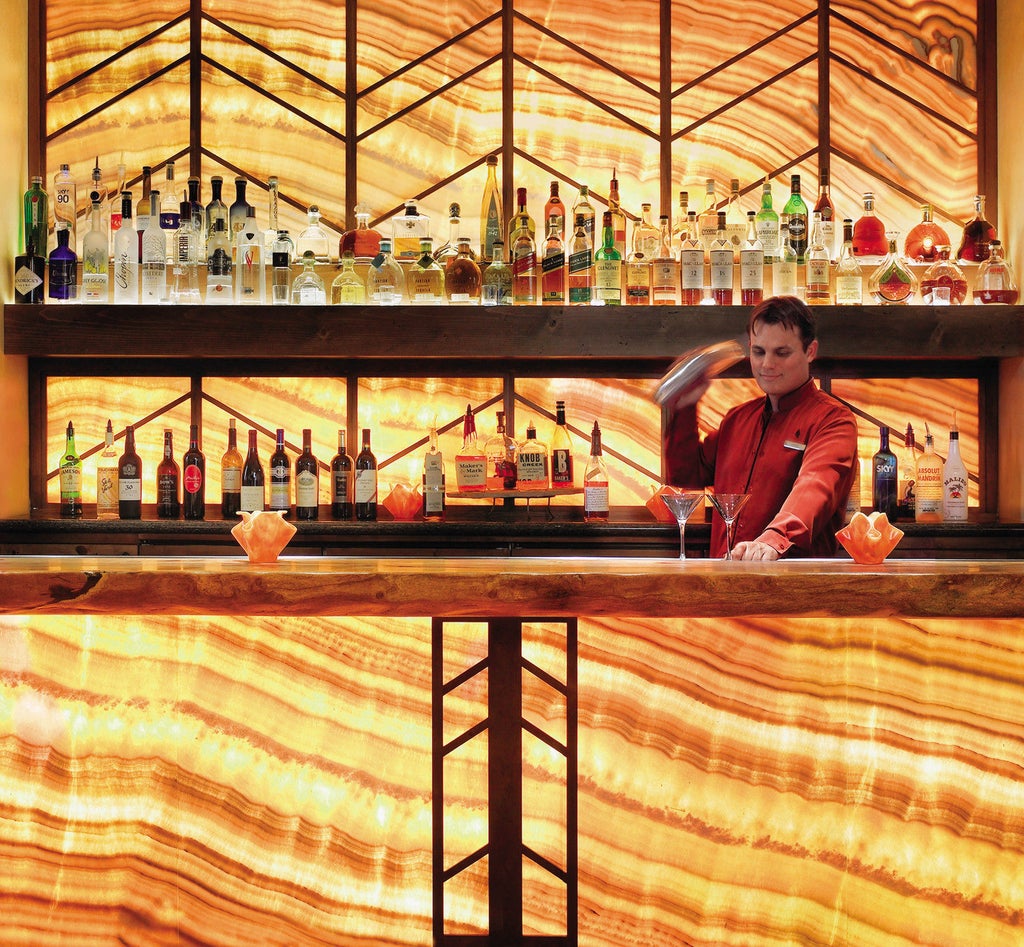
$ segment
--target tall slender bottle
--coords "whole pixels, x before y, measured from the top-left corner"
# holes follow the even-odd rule
[[[792,174],[791,179],[791,192],[783,211],[789,222],[789,235],[791,244],[796,256],[796,264],[804,265],[809,240],[808,223],[809,219],[807,206],[802,197],[801,190],[801,180],[799,174]]]
[[[272,267],[272,304],[277,305],[289,305],[291,301],[292,278],[291,267],[291,258],[292,244],[287,231],[280,230],[273,244],[271,257]]]
[[[443,456],[438,447],[438,437],[435,425],[430,432],[428,449],[424,455],[422,478],[422,514],[425,521],[435,522],[443,520],[445,515],[445,469]]]
[[[604,461],[601,434],[598,422],[595,420],[592,432],[590,453],[584,476],[584,519],[588,521],[595,520],[607,520],[609,516],[609,481],[607,469]]]
[[[33,247],[38,255],[45,258],[48,250],[49,209],[49,199],[47,193],[43,188],[43,178],[39,176],[32,176],[30,186],[23,197],[23,248],[27,250],[29,246]]]
[[[593,288],[594,278],[592,245],[586,229],[586,219],[583,213],[576,213],[574,231],[571,239],[568,269],[568,300],[570,305],[590,305],[593,298]]]
[[[235,418],[230,418],[229,423],[227,448],[221,459],[221,482],[222,486],[221,503],[221,515],[223,519],[234,520],[241,509],[241,496],[243,457],[238,449],[236,423]]]
[[[334,520],[352,520],[354,513],[353,497],[354,493],[354,463],[346,448],[346,433],[344,429],[338,429],[338,451],[331,462],[331,515]]]
[[[475,418],[471,404],[467,404],[463,422],[463,438],[462,445],[455,458],[457,489],[461,492],[472,492],[486,490],[487,458],[479,443],[475,423]]]
[[[566,423],[566,415],[565,404],[564,400],[557,400],[556,405],[556,422],[551,441],[551,483],[554,488],[570,488],[574,486],[574,475],[572,439]]]
[[[602,245],[594,254],[595,288],[594,304],[599,305],[622,305],[622,255],[615,245],[614,217],[611,211],[604,211],[603,216],[603,238]]]
[[[614,247],[619,253],[620,259],[624,259],[626,255],[626,218],[621,206],[619,190],[619,184],[616,174],[616,169],[613,169],[609,190],[609,212],[611,216],[611,224],[613,231],[613,241]]]
[[[704,262],[708,262],[711,244],[716,240],[718,233],[718,214],[715,179],[706,179],[706,192],[704,206],[697,219],[699,240],[704,253]]]
[[[740,268],[741,304],[745,306],[756,306],[762,302],[764,294],[764,270],[765,256],[762,243],[758,235],[755,211],[749,211],[746,240],[740,251]]]
[[[498,160],[496,155],[489,155],[486,160],[487,176],[481,202],[481,232],[480,243],[482,260],[489,263],[493,258],[493,248],[495,241],[503,241],[504,233],[501,192],[497,182],[497,168]]]
[[[167,296],[166,264],[167,252],[166,232],[158,225],[159,213],[160,191],[151,190],[150,197],[149,223],[142,236],[141,277],[141,285],[140,302],[154,304],[166,302]]]
[[[588,185],[582,184],[572,210],[573,221],[582,214],[584,227],[592,249],[596,243],[596,212],[590,200]]]
[[[136,204],[135,223],[137,238],[137,259],[140,264],[142,260],[144,232],[148,229],[150,222],[150,197],[152,186],[152,168],[144,165],[142,169],[141,196]]]
[[[747,217],[742,208],[740,196],[739,179],[730,179],[730,197],[726,209],[726,234],[734,254],[734,262],[739,263],[739,254],[746,239],[747,227]]]
[[[269,464],[270,472],[270,496],[269,511],[282,511],[286,518],[290,514],[291,500],[291,466],[290,459],[285,448],[285,430],[279,427],[276,431],[276,440],[275,449],[271,456]]]
[[[667,215],[661,215],[660,220],[658,249],[651,263],[651,301],[653,305],[673,305],[678,302],[679,290],[679,265],[673,253],[671,224]]]
[[[114,434],[111,420],[108,419],[105,432],[104,446],[97,460],[96,479],[96,506],[98,519],[116,518],[118,514],[118,462],[114,444]]]
[[[969,481],[968,472],[961,455],[956,417],[954,412],[954,419],[950,429],[948,454],[943,467],[943,520],[947,523],[966,523],[968,519],[968,503]]]
[[[506,264],[504,258],[504,245],[502,240],[495,240],[492,246],[492,260],[483,273],[481,289],[481,304],[485,306],[504,305],[511,305],[513,301],[512,294],[512,271]]]
[[[83,513],[82,494],[82,461],[76,447],[73,424],[69,420],[66,431],[66,442],[59,466],[60,504],[60,517],[81,517]]]
[[[211,178],[211,200],[206,204],[205,215],[206,240],[209,241],[217,228],[217,220],[223,220],[225,233],[229,233],[229,217],[228,208],[222,199],[223,177],[216,175]]]
[[[242,469],[240,491],[240,510],[249,512],[264,511],[266,502],[265,487],[265,472],[258,454],[257,436],[258,432],[254,429],[250,429],[248,433],[248,449]]]
[[[123,191],[121,195],[121,223],[114,240],[113,280],[114,286],[114,303],[119,304],[137,304],[139,299],[138,250],[138,236],[135,230],[132,215],[132,191]]]
[[[830,261],[835,257],[835,240],[836,236],[834,204],[830,192],[830,174],[828,166],[820,168],[819,177],[819,193],[813,211],[818,214],[821,228],[822,243]]]
[[[629,305],[651,305],[652,264],[660,245],[660,234],[658,229],[653,226],[651,219],[651,204],[646,202],[641,205],[641,220],[633,225],[630,253],[626,255],[623,267],[624,273],[624,304]]]
[[[108,238],[110,246],[113,247],[117,231],[120,229],[122,221],[122,193],[125,188],[127,170],[122,154],[122,159],[117,166],[117,178],[115,187],[108,192],[108,200],[109,210],[107,215],[109,227]]]
[[[182,459],[182,481],[183,515],[185,520],[200,521],[205,519],[206,461],[199,444],[199,426],[193,423],[190,427],[189,447]]]
[[[763,245],[765,263],[769,265],[774,263],[779,250],[779,215],[773,208],[773,200],[770,180],[766,175],[762,190],[761,206],[756,215],[757,234]]]
[[[257,225],[254,206],[248,205],[247,214],[239,230],[235,233],[234,244],[235,271],[234,276],[235,302],[245,304],[263,304],[265,300],[265,283],[263,245],[264,238]]]
[[[810,305],[829,305],[832,301],[829,279],[831,267],[829,253],[826,247],[821,218],[816,210],[813,214],[812,234],[808,250],[805,274],[806,302]]]
[[[797,255],[790,238],[788,218],[784,213],[780,220],[780,247],[772,267],[773,285],[773,294],[777,296],[788,295],[797,295]]]
[[[76,226],[77,222],[77,188],[75,180],[70,171],[69,165],[65,163],[60,165],[59,171],[55,174],[53,182],[53,205],[54,225],[55,233],[60,225],[68,230],[68,245],[72,250],[77,252]]]
[[[304,521],[317,520],[319,515],[319,465],[312,451],[311,429],[302,429],[303,443],[301,454],[295,460],[295,495],[296,519]]]
[[[100,213],[102,230],[109,243],[110,237],[108,214],[108,188],[103,182],[103,178],[99,163],[98,156],[96,156],[88,192],[90,202],[96,201],[100,203],[101,207]]]
[[[934,450],[934,437],[925,423],[925,450],[918,459],[915,480],[915,521],[925,523],[942,523],[944,490],[943,485],[943,461]]]
[[[362,448],[355,461],[354,506],[356,520],[375,521],[377,516],[378,477],[377,460],[372,452],[370,440],[371,430],[365,427],[362,431]]]
[[[513,289],[513,303],[517,305],[534,304],[538,301],[537,262],[534,223],[526,208],[526,188],[517,188],[518,209],[509,224],[509,247],[510,245]]]
[[[163,456],[157,467],[157,499],[156,510],[158,518],[167,519],[177,519],[180,515],[181,510],[180,493],[180,469],[173,457],[173,432],[169,429],[164,429]]]
[[[549,232],[552,217],[556,218],[558,236],[564,241],[565,235],[565,221],[566,213],[565,206],[559,194],[559,183],[556,179],[550,182],[549,196],[545,206],[544,219],[548,224]]]
[[[891,451],[889,443],[890,430],[888,426],[881,426],[879,430],[880,445],[872,460],[872,506],[874,511],[885,513],[889,521],[896,521],[898,513],[898,463],[896,455]]]
[[[715,241],[711,244],[709,252],[710,260],[710,286],[712,299],[719,305],[732,305],[734,288],[734,258],[733,249],[726,230],[726,212],[718,212],[718,232]]]
[[[679,249],[681,297],[681,304],[685,306],[695,306],[702,302],[704,294],[704,284],[705,252],[700,241],[696,213],[689,210],[685,233]]]
[[[102,219],[102,203],[97,199],[92,201],[90,216],[90,227],[83,239],[83,262],[82,295],[83,303],[107,303],[109,294],[109,247],[106,227]]]
[[[853,220],[846,217],[843,222],[843,245],[835,269],[835,293],[837,305],[863,305],[864,278],[860,266],[852,254],[852,234]]]
[[[228,210],[230,237],[233,244],[239,234],[245,227],[250,208],[252,209],[252,216],[255,217],[255,207],[247,202],[246,196],[247,180],[240,176],[235,178],[236,196]]]
[[[898,492],[897,501],[898,513],[901,519],[914,520],[916,509],[916,472],[919,446],[916,439],[912,424],[908,422],[903,439],[903,445],[898,455]]]
[[[280,192],[278,175],[269,175],[268,180],[268,226],[263,232],[263,240],[264,260],[271,259],[274,244],[278,238],[279,222],[279,200]]]
[[[136,520],[141,518],[142,496],[142,462],[136,450],[134,425],[127,425],[125,432],[125,441],[123,451],[118,460],[118,514],[120,518]]]

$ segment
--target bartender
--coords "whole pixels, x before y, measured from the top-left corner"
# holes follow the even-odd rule
[[[697,489],[711,485],[718,493],[743,493],[751,495],[735,523],[734,560],[773,560],[783,557],[829,557],[836,552],[836,531],[841,528],[847,499],[854,477],[858,430],[851,410],[818,388],[810,376],[810,367],[818,351],[815,319],[810,309],[796,296],[777,296],[765,300],[753,310],[748,325],[749,355],[753,377],[765,395],[728,410],[719,428],[699,438],[696,405],[710,383],[707,375],[700,378],[669,405],[663,445],[668,483]],[[713,517],[710,556],[721,557],[726,553],[726,530],[720,517]]]

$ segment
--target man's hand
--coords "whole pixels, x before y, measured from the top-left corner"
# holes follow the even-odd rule
[[[738,542],[733,549],[733,558],[737,560],[752,561],[773,561],[779,559],[779,553],[772,546],[758,540]]]
[[[707,391],[710,385],[710,379],[705,375],[701,375],[678,393],[671,406],[675,410],[681,410],[692,405],[697,403],[700,399]]]

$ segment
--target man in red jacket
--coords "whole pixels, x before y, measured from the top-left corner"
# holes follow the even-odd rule
[[[795,296],[769,297],[752,312],[748,327],[751,370],[764,396],[729,410],[718,429],[700,440],[697,423],[697,403],[709,385],[707,377],[685,391],[671,404],[665,429],[664,448],[668,483],[697,488],[712,485],[718,493],[750,493],[750,498],[736,519],[734,559],[773,560],[783,556],[832,556],[836,549],[835,533],[841,526],[856,463],[857,427],[851,410],[818,389],[810,377],[810,366],[818,351],[815,320],[809,308]],[[720,516],[712,517],[711,556],[722,557],[726,550],[725,528]]]

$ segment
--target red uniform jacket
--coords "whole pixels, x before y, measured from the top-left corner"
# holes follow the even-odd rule
[[[857,445],[857,429],[853,413],[810,381],[781,398],[778,412],[773,412],[769,398],[756,399],[728,411],[720,427],[700,442],[695,405],[669,415],[663,447],[669,484],[700,488],[711,484],[718,492],[749,493],[751,497],[736,519],[735,542],[761,539],[783,555],[820,557],[835,555],[835,533],[842,525],[847,497],[851,488]],[[717,513],[712,519],[711,556],[725,555],[725,527]]]

